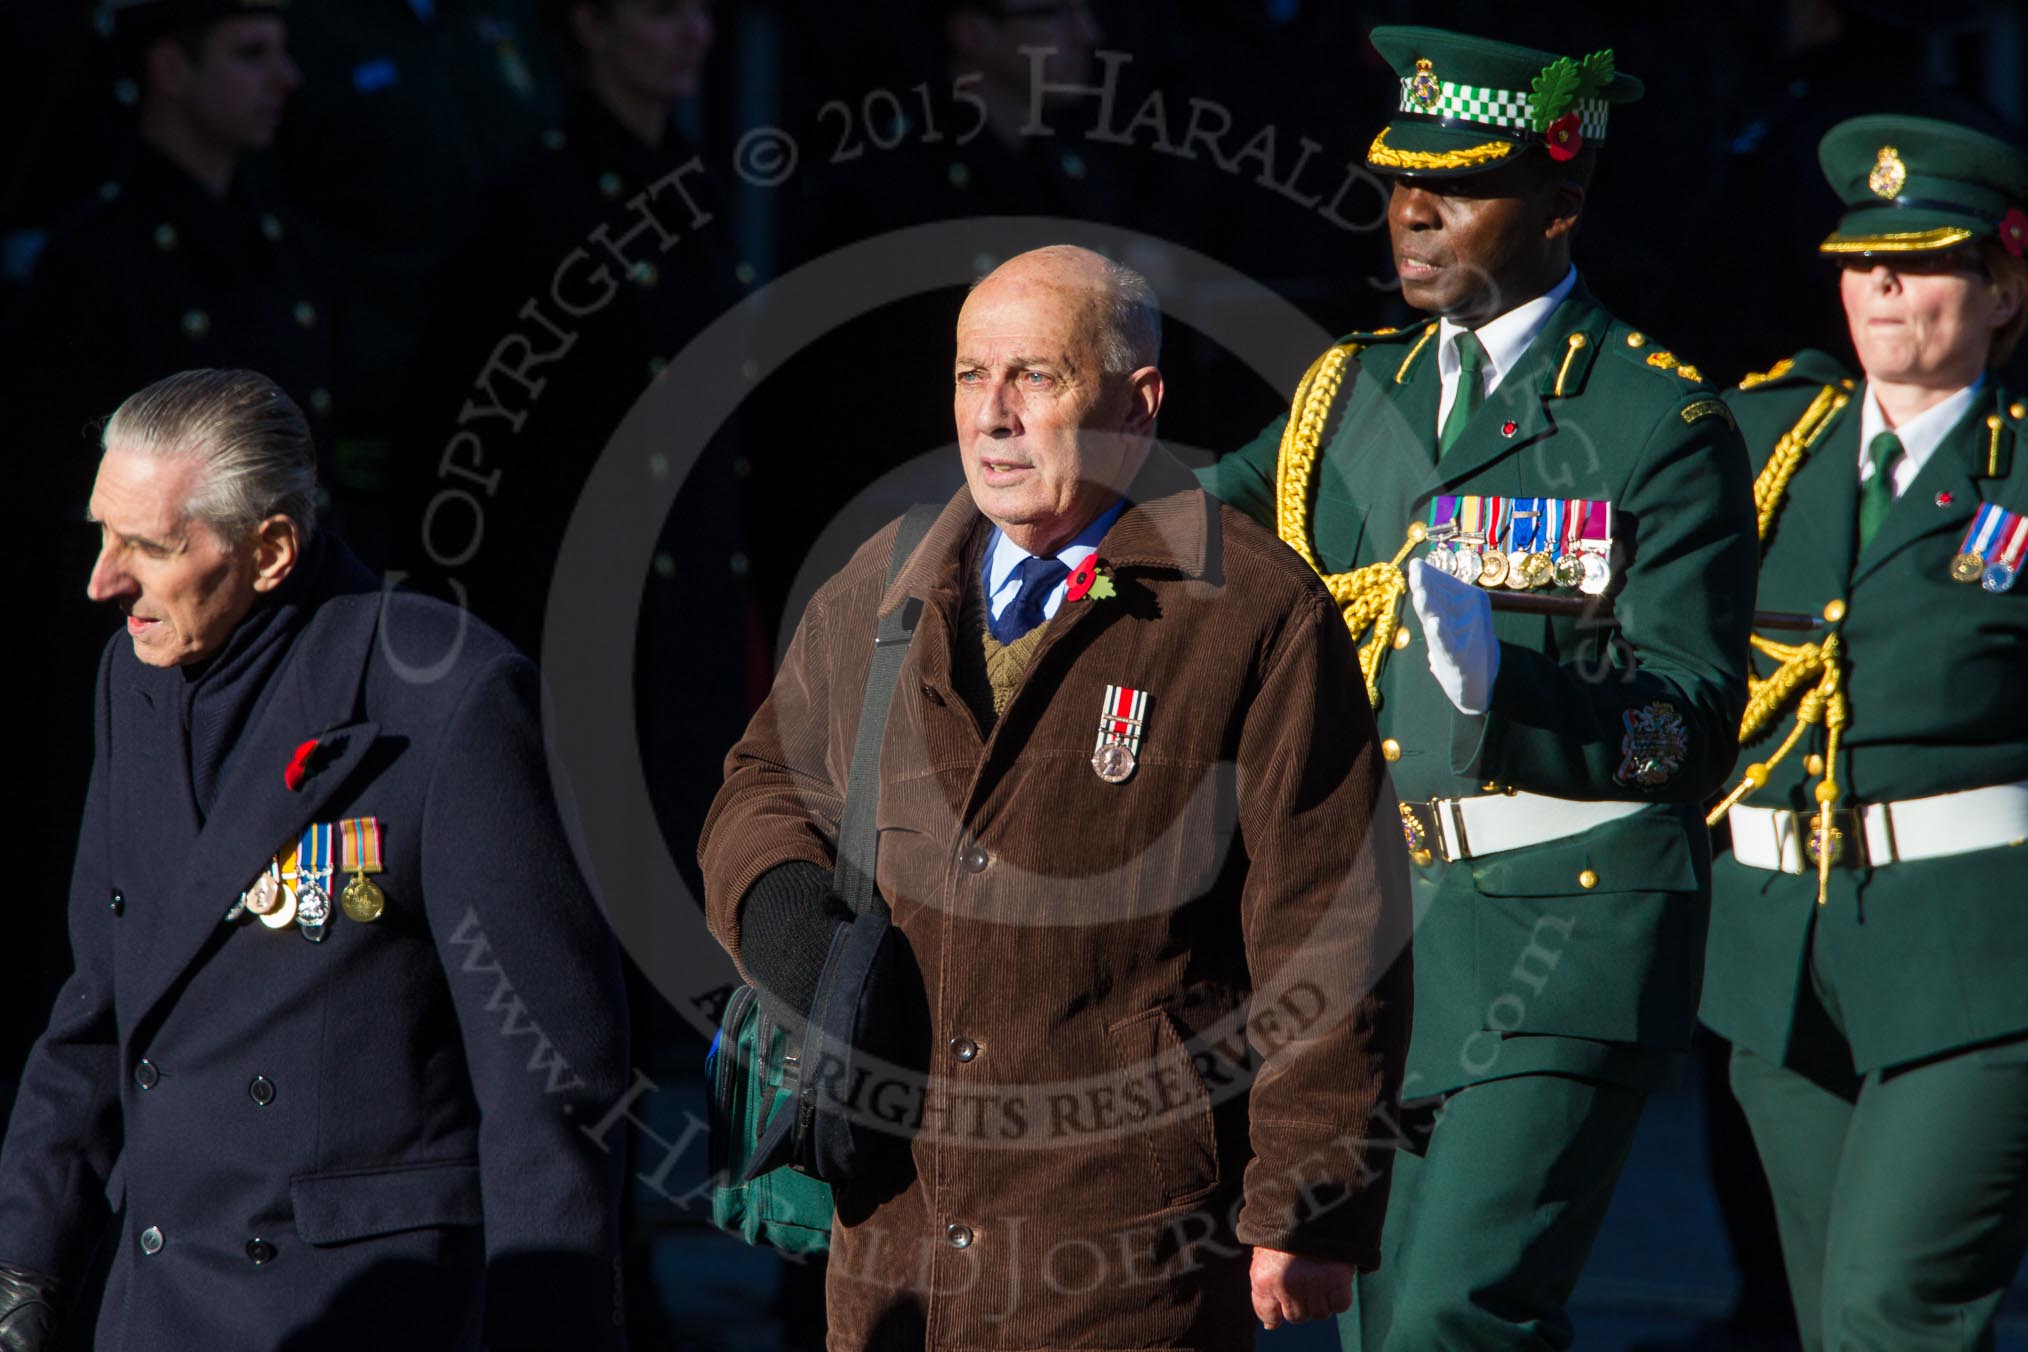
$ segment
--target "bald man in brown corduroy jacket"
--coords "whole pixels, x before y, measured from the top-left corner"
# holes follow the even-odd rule
[[[1208,496],[1152,439],[1162,391],[1153,301],[1139,277],[1081,249],[1053,248],[1015,258],[974,290],[959,320],[954,403],[967,480],[891,584],[884,577],[895,528],[871,539],[810,601],[769,699],[733,752],[701,846],[711,927],[753,981],[790,1006],[808,999],[838,916],[826,890],[877,617],[914,596],[925,604],[886,724],[879,779],[877,882],[920,980],[930,1060],[919,1080],[870,1083],[863,1106],[911,1138],[884,1173],[840,1188],[827,1292],[832,1348],[1246,1348],[1257,1325],[1325,1317],[1347,1307],[1352,1272],[1376,1265],[1410,1006],[1407,860],[1349,633],[1315,574],[1273,537]]]

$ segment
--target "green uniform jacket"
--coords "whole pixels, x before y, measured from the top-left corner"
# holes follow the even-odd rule
[[[1850,393],[1793,477],[1764,552],[1759,597],[1764,608],[1819,613],[1835,598],[1848,606],[1841,628],[1851,715],[1836,768],[1842,804],[1888,802],[2028,779],[2028,703],[2021,699],[2021,667],[2028,658],[2028,584],[1997,594],[1952,580],[1949,567],[1982,501],[2028,512],[2028,466],[2018,442],[2022,410],[1990,384],[1901,495],[1863,555],[1851,563],[1856,538],[1860,413],[1865,389],[1823,353],[1805,352],[1727,397],[1760,464],[1827,385]],[[1776,1062],[1785,1058],[1813,925],[1832,972],[1856,1070],[1864,1072],[2028,1029],[2028,933],[2020,913],[2028,852],[2003,846],[1951,857],[1896,863],[1874,870],[1834,869],[1826,906],[1816,906],[1817,879],[1749,868],[1722,854],[1714,869],[1713,916],[1702,1017],[1718,1033]],[[1820,728],[1811,730],[1748,803],[1815,810],[1804,756],[1825,751]],[[1793,725],[1792,704],[1741,759],[1764,759]]]
[[[1708,910],[1709,848],[1699,805],[1722,785],[1733,763],[1743,703],[1754,562],[1751,481],[1741,439],[1715,394],[1601,308],[1580,282],[1438,466],[1433,458],[1440,388],[1434,322],[1406,332],[1351,336],[1364,350],[1346,372],[1315,474],[1311,540],[1326,572],[1391,559],[1436,493],[1603,499],[1613,503],[1616,623],[1495,613],[1503,654],[1489,714],[1458,715],[1430,674],[1411,607],[1402,602],[1409,645],[1384,663],[1379,713],[1396,789],[1405,800],[1481,795],[1488,783],[1561,798],[1649,800],[1653,809],[1550,843],[1417,871],[1416,1017],[1406,1094],[1412,1098],[1524,1072],[1561,1071],[1644,1085],[1670,1081],[1694,1023]],[[1245,448],[1201,472],[1210,491],[1272,526],[1276,464],[1285,415]],[[1622,780],[1629,717],[1662,704],[1683,729],[1685,751],[1663,781],[1648,787]]]

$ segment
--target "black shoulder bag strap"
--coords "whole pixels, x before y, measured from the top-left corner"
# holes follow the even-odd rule
[[[875,889],[874,877],[877,834],[874,825],[879,789],[880,754],[894,689],[923,607],[920,598],[910,597],[879,621],[848,775],[837,843],[834,889],[857,916],[874,909],[884,914],[888,908]],[[890,586],[942,510],[940,504],[917,504],[904,515],[893,544],[886,580]]]
[[[878,623],[841,815],[833,887],[856,917],[835,930],[806,1024],[800,1033],[793,1111],[775,1111],[757,1140],[743,1177],[750,1180],[783,1163],[824,1182],[839,1183],[863,1174],[889,1134],[871,1130],[837,1097],[858,1057],[891,1058],[888,1046],[865,1047],[866,1033],[882,1015],[880,972],[888,961],[889,908],[874,887],[880,752],[893,692],[923,606],[920,598],[909,597]],[[921,504],[908,510],[896,537],[886,576],[890,585],[941,509]]]

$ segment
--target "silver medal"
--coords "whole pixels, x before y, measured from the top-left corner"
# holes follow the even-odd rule
[[[1132,749],[1123,742],[1114,742],[1100,748],[1091,758],[1092,767],[1100,779],[1111,784],[1121,784],[1131,777],[1137,766],[1137,759]]]

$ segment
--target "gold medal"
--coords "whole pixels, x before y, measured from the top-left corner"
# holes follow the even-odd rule
[[[1951,567],[1951,575],[1954,580],[1961,583],[1975,583],[1980,581],[1984,572],[1984,561],[1980,553],[1968,551],[1955,555]]]
[[[1509,562],[1506,554],[1497,549],[1491,549],[1486,552],[1478,581],[1481,586],[1491,588],[1503,586],[1509,573]]]
[[[1567,589],[1575,589],[1581,586],[1585,577],[1585,569],[1583,560],[1578,554],[1569,554],[1556,561],[1554,567],[1554,578],[1557,586]]]
[[[1508,556],[1508,568],[1503,583],[1508,589],[1523,590],[1528,588],[1527,573],[1527,553],[1523,551],[1516,551]]]
[[[363,873],[356,873],[341,892],[341,908],[347,918],[359,923],[369,923],[379,918],[385,911],[385,894],[379,886],[367,878]]]
[[[1549,586],[1554,580],[1554,562],[1549,554],[1538,551],[1528,555],[1526,561],[1526,586],[1530,589],[1539,589]]]

